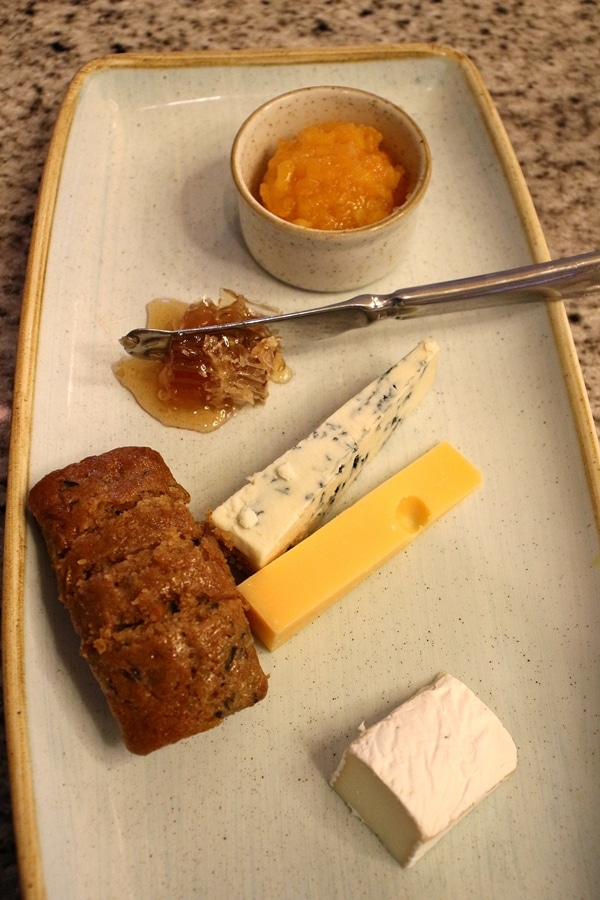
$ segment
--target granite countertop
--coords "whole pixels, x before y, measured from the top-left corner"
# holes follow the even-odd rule
[[[597,0],[560,0],[548,5],[535,0],[421,0],[394,3],[387,0],[256,0],[143,0],[17,0],[0,10],[0,41],[3,103],[0,113],[0,323],[0,499],[3,518],[15,350],[28,249],[38,187],[53,124],[67,85],[80,66],[98,56],[129,51],[227,50],[260,47],[324,47],[378,43],[431,42],[451,45],[468,54],[478,67],[496,103],[526,177],[552,256],[570,255],[597,248],[600,243],[600,61],[600,12]],[[600,310],[594,298],[568,302],[567,308],[596,423],[600,430]],[[16,857],[11,821],[6,755],[3,744],[0,753],[0,897],[19,897]]]

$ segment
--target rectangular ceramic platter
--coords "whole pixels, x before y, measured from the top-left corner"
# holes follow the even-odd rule
[[[166,429],[147,416],[117,383],[110,368],[120,355],[119,336],[144,322],[146,302],[158,296],[190,301],[228,287],[287,310],[337,299],[303,293],[271,280],[249,257],[239,233],[228,159],[235,131],[253,108],[284,90],[325,83],[359,86],[389,98],[413,115],[431,142],[433,177],[410,245],[398,247],[397,269],[372,287],[379,291],[526,264],[544,256],[544,241],[504,133],[473,68],[459,55],[420,48],[391,52],[307,58],[162,58],[94,64],[77,82],[52,219],[43,284],[30,443],[30,484],[54,468],[122,444],[145,444],[157,449],[192,496],[192,511],[199,517],[424,338],[435,338],[442,349],[435,389],[358,480],[339,510],[444,438],[449,440],[483,471],[483,487],[282,649],[259,654],[271,682],[267,700],[209,732],[141,759],[126,752],[96,684],[81,658],[36,530],[27,524],[22,607],[22,661],[33,796],[31,828],[39,837],[40,870],[23,874],[44,884],[49,898],[424,898],[504,898],[591,897],[600,882],[597,841],[600,830],[599,712],[600,574],[594,503],[583,460],[597,464],[593,443],[580,445],[582,411],[569,400],[564,360],[569,339],[541,304],[382,325],[291,356],[292,383],[273,387],[266,406],[242,414],[211,436]],[[519,747],[518,771],[409,872],[403,871],[327,784],[361,722],[372,724],[444,669],[463,680],[496,711]]]

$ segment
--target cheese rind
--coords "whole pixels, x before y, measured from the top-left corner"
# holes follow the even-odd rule
[[[260,569],[305,536],[328,510],[333,502],[354,481],[367,461],[376,455],[396,428],[421,401],[432,386],[435,374],[439,349],[434,341],[425,341],[345,404],[309,435],[260,472],[254,474],[244,486],[209,515],[216,530],[247,562],[252,570]]]
[[[381,721],[363,732],[345,751],[341,761],[330,782],[332,787],[379,838],[393,856],[405,867],[410,867],[462,818],[514,771],[517,764],[517,750],[511,737],[494,713],[465,685],[451,675],[445,673]]]
[[[480,485],[480,472],[448,442],[442,442],[282,555],[241,583],[239,589],[249,605],[247,613],[253,632],[269,650],[274,650],[414,539],[426,528]]]

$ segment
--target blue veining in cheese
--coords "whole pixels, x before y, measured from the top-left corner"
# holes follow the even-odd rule
[[[355,479],[366,462],[379,451],[396,428],[421,401],[433,383],[439,350],[435,341],[423,341],[401,360],[345,404],[309,435],[260,472],[252,475],[243,487],[211,513],[212,522],[254,569],[261,568],[300,540],[312,530],[334,501]]]

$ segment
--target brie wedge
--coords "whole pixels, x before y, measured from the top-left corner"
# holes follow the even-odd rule
[[[330,783],[333,788],[380,839],[388,850],[402,866],[409,867],[419,859],[470,810],[500,784],[517,766],[517,752],[513,740],[495,715],[467,686],[449,674],[444,674],[381,721],[363,732],[346,750]]]

